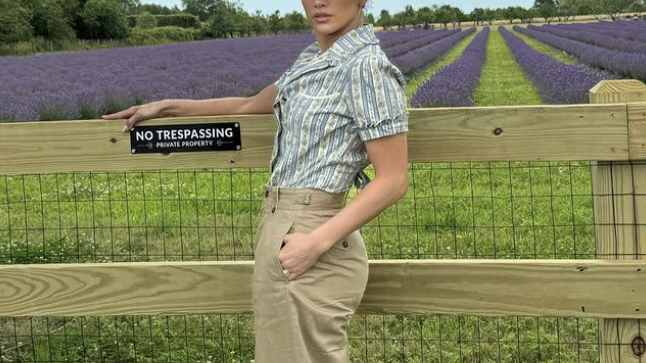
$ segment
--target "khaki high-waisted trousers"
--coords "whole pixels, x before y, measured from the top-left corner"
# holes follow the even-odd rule
[[[349,320],[358,307],[366,288],[368,276],[368,263],[365,245],[359,231],[355,231],[326,251],[308,271],[290,281],[284,275],[278,256],[285,234],[298,232],[307,233],[318,227],[341,210],[345,202],[345,193],[333,194],[321,190],[285,188],[265,186],[265,199],[262,206],[261,218],[255,244],[255,262],[253,278],[253,292],[255,339],[255,363],[346,363],[350,362],[347,329]]]

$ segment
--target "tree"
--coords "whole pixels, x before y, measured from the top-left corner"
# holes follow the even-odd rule
[[[417,14],[414,8],[410,5],[406,5],[402,13],[402,20],[404,24],[402,25],[413,25],[417,23]]]
[[[503,17],[511,23],[509,24],[513,24],[513,22],[517,17],[518,19],[518,15],[516,12],[516,7],[510,6],[511,7],[503,8],[501,12]]]
[[[371,24],[375,25],[375,19],[373,14],[371,13],[369,13],[364,16],[364,23]]]
[[[485,20],[485,9],[481,8],[474,8],[470,14],[469,15],[469,19],[474,22],[474,25],[479,26],[477,25],[482,25]]]
[[[247,12],[240,8],[237,8],[235,12],[234,19],[234,28],[237,33],[242,37],[246,36],[250,36],[252,27],[252,18]]]
[[[456,28],[456,24],[459,28],[461,22],[465,21],[467,17],[466,16],[464,12],[459,8],[455,7],[451,7],[451,22],[453,23],[453,27]]]
[[[182,3],[187,13],[198,16],[201,21],[206,21],[210,18],[214,11],[214,8],[220,3],[225,2],[221,0],[182,0]]]
[[[278,35],[284,28],[284,23],[282,18],[278,10],[277,9],[274,13],[269,16],[268,23],[269,30],[276,35]]]
[[[118,0],[119,5],[124,14],[128,15],[132,15],[135,14],[138,7],[141,6],[140,0]]]
[[[638,0],[587,0],[593,11],[596,18],[600,20],[602,14],[610,17],[614,22],[618,18],[620,14],[629,11],[634,5],[638,4]]]
[[[13,0],[0,0],[0,43],[10,43],[28,40],[32,38],[33,28],[30,23],[30,14],[28,10],[18,4]]]
[[[572,18],[579,14],[586,15],[582,13],[584,10],[581,0],[557,0],[556,12],[556,16],[559,21],[568,21]]]
[[[402,29],[406,24],[406,17],[404,13],[403,12],[399,12],[394,15],[392,19],[392,25],[395,25],[399,28],[397,29]]]
[[[33,28],[34,36],[41,37],[51,40],[62,39],[72,39],[76,37],[75,30],[74,31],[76,17],[79,11],[79,0],[22,0],[23,7],[29,11],[31,15],[30,22]]]
[[[639,0],[634,3],[630,10],[631,11],[638,12],[642,12],[646,11],[646,0]]]
[[[428,28],[429,24],[433,22],[433,18],[434,14],[432,9],[428,7],[423,7],[419,9],[418,8],[417,15],[418,22],[423,23],[425,28]]]
[[[556,5],[544,3],[535,7],[537,14],[542,18],[544,18],[545,22],[549,24],[557,14],[557,9]]]
[[[391,15],[389,11],[384,9],[380,12],[380,16],[378,21],[377,24],[386,30],[390,29],[388,28],[393,25],[393,20]]]
[[[102,39],[120,39],[129,36],[129,28],[127,27],[126,18],[122,8],[116,0],[87,0],[81,14],[85,28],[85,36],[89,38]]]
[[[545,5],[556,7],[556,1],[554,0],[535,0],[534,3],[534,8],[538,8]]]
[[[498,11],[493,9],[487,8],[485,8],[484,13],[484,20],[490,25],[492,25],[494,21],[498,18]]]
[[[255,33],[256,35],[260,35],[263,34],[268,31],[268,23],[267,18],[263,16],[261,11],[257,10],[255,14],[251,17],[251,31]]]
[[[75,0],[29,0],[24,2],[25,6],[30,10],[32,15],[30,21],[34,31],[34,36],[42,37],[49,40],[68,39],[75,39],[76,35],[73,27],[74,23],[74,17],[78,11],[78,2]]]
[[[215,0],[215,2],[209,9],[211,14],[208,20],[210,28],[215,37],[225,37],[227,34],[233,37],[233,33],[237,30],[235,22],[237,9],[235,5],[227,1],[219,0]]]
[[[309,24],[306,18],[301,13],[297,11],[293,11],[285,15],[284,20],[284,29],[288,31],[293,33],[297,33],[302,32],[309,29]]]
[[[137,16],[136,20],[136,24],[137,28],[146,29],[151,29],[156,27],[157,25],[157,18],[153,15],[151,13],[145,12]]]
[[[136,15],[138,14],[149,13],[153,15],[172,15],[172,10],[168,7],[156,4],[139,4],[136,8],[132,9],[131,13]]]
[[[451,22],[453,18],[453,14],[452,7],[448,5],[443,5],[435,10],[434,14],[435,16],[435,22],[438,23],[443,24],[445,28],[447,28],[449,23]]]
[[[532,9],[528,9],[521,7],[516,7],[515,12],[518,18],[520,19],[522,23],[530,23],[532,18],[534,17],[535,13]]]

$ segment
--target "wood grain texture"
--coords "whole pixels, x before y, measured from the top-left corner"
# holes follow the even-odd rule
[[[589,94],[591,104],[606,104],[619,103],[642,102],[646,102],[646,85],[642,82],[638,80],[605,80],[600,82],[591,89]]]
[[[646,346],[640,343],[640,338],[646,337],[646,320],[642,319],[638,320],[630,319],[600,319],[600,336],[610,337],[607,343],[611,349],[601,349],[601,361],[608,363],[642,363],[644,359],[642,352]]]
[[[642,161],[635,162],[597,162],[592,165],[592,183],[595,224],[595,234],[597,241],[597,256],[601,259],[644,259],[646,250],[646,195],[643,191],[646,187],[646,162]]]
[[[646,160],[646,102],[640,103],[632,103],[627,105],[629,132],[629,152],[631,160]]]
[[[517,161],[568,160],[628,160],[627,133],[626,104],[602,106],[592,105],[497,107],[489,107],[424,109],[410,110],[409,160],[415,162]]]
[[[641,260],[646,258],[644,246],[646,242],[646,199],[643,192],[646,185],[646,163],[642,160],[645,148],[644,115],[643,104],[627,104],[630,155],[633,161],[619,161],[600,162],[593,165],[592,175],[595,222],[595,235],[598,258],[613,260]],[[645,358],[642,349],[633,350],[633,340],[646,338],[640,328],[642,320],[634,319],[602,319],[600,335],[601,351],[601,363],[615,363],[638,362]],[[638,81],[630,80],[602,81],[590,91],[590,103],[597,104],[624,102],[646,102],[646,85]],[[606,292],[599,289],[599,295]]]
[[[218,122],[240,122],[242,151],[200,152],[132,155],[130,145],[130,134],[121,132],[124,122],[95,120],[82,121],[38,122],[0,124],[0,152],[3,156],[0,160],[0,175],[84,171],[115,171],[173,169],[229,168],[236,167],[268,167],[276,128],[276,123],[272,115],[258,115],[254,116],[240,116],[202,117],[152,120],[140,123],[144,125],[179,124],[196,124]]]
[[[628,141],[627,113],[625,104],[610,105],[527,106],[517,107],[485,107],[438,109],[414,109],[410,111],[409,126],[409,162],[514,161],[533,160],[627,160],[629,156]],[[276,123],[272,115],[178,118],[146,121],[141,125],[223,122],[241,122],[242,150],[238,151],[133,155],[130,151],[129,135],[121,132],[123,122],[95,120],[82,121],[39,122],[0,124],[0,175],[84,171],[115,171],[173,169],[232,168],[268,168],[276,130]]]
[[[442,313],[451,314],[503,315],[605,317],[623,317],[640,318],[646,315],[646,263],[637,261],[560,260],[381,260],[370,262],[369,283],[359,313],[408,314]],[[253,262],[176,262],[30,265],[0,265],[0,316],[59,316],[220,313],[246,313],[252,310],[252,294],[251,283]]]

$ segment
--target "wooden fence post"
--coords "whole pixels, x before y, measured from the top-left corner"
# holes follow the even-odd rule
[[[646,161],[594,162],[592,168],[592,184],[595,220],[595,235],[598,259],[622,260],[631,259],[646,259]],[[601,363],[637,363],[646,360],[646,320],[634,319],[601,319],[600,324]],[[639,102],[646,102],[646,85],[636,80],[614,80],[600,82],[590,92],[590,103],[597,104]]]

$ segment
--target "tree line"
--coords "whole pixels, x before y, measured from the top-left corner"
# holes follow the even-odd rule
[[[82,39],[116,39],[137,38],[143,42],[164,39],[175,41],[212,38],[257,36],[261,35],[305,32],[310,28],[302,12],[295,11],[283,15],[278,11],[266,15],[258,11],[251,14],[244,10],[239,0],[182,0],[183,9],[152,4],[143,4],[138,0],[0,0],[0,42],[4,44],[31,40],[35,38],[54,41]],[[479,25],[499,20],[529,22],[534,18],[544,18],[546,22],[571,20],[574,15],[607,16],[614,20],[622,13],[646,11],[645,0],[536,0],[532,8],[512,7],[494,9],[486,8],[477,8],[467,14],[457,7],[447,5],[441,6],[433,5],[417,9],[407,5],[403,11],[392,14],[387,10],[381,10],[377,18],[369,12],[364,21],[387,29],[415,25],[428,27],[433,24],[460,26],[462,22],[472,22]]]
[[[477,25],[491,24],[495,21],[503,20],[512,23],[516,21],[527,23],[536,18],[543,18],[545,22],[558,21],[570,21],[577,15],[593,15],[599,20],[605,17],[615,20],[623,13],[630,12],[646,12],[646,5],[645,0],[535,0],[534,6],[530,8],[515,6],[494,9],[488,8],[476,8],[467,14],[459,8],[448,5],[422,7],[416,10],[411,6],[406,6],[404,10],[393,15],[388,10],[382,10],[375,24],[387,28],[395,27],[399,28],[413,24],[428,27],[431,23],[440,24],[446,28],[451,23],[454,27],[466,22],[473,23]]]

